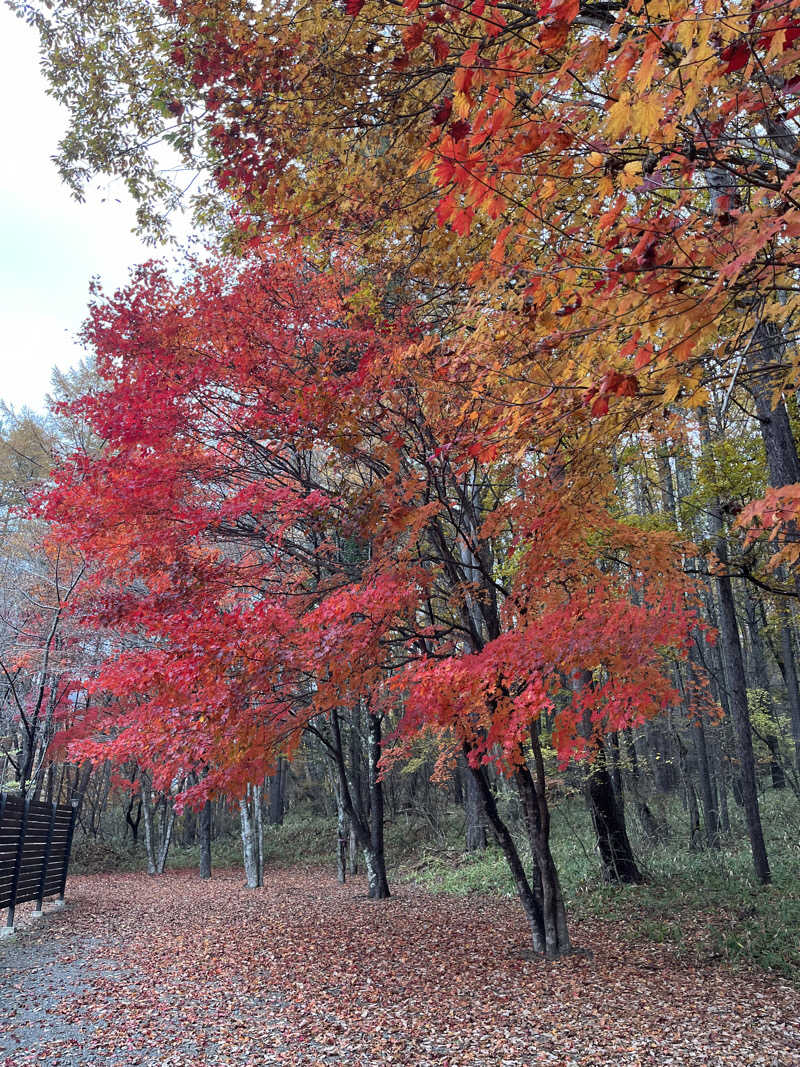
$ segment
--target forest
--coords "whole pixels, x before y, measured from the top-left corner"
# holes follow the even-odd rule
[[[605,917],[626,938],[668,943],[679,954],[798,980],[800,973],[800,583],[800,413],[795,318],[800,301],[800,5],[799,0],[498,0],[430,0],[261,3],[257,0],[6,0],[39,36],[49,90],[71,116],[55,165],[77,197],[98,174],[117,178],[137,201],[141,232],[163,243],[176,213],[192,218],[199,241],[136,266],[120,291],[94,290],[82,336],[87,359],[78,370],[54,373],[49,415],[5,408],[1,426],[0,788],[35,798],[79,801],[74,866],[92,872],[198,866],[201,879],[243,862],[248,888],[262,887],[274,868],[324,865],[338,882],[364,877],[368,898],[387,901],[413,883],[440,894],[512,896],[527,953],[551,961],[593,952],[572,921]]]

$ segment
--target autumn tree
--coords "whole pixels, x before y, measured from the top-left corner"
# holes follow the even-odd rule
[[[100,457],[74,456],[43,503],[44,514],[92,560],[95,621],[139,638],[106,662],[96,684],[116,698],[84,725],[104,740],[84,742],[80,752],[138,759],[161,787],[202,767],[205,775],[185,793],[202,801],[213,791],[240,792],[295,750],[303,729],[313,729],[334,756],[339,782],[365,851],[373,895],[388,893],[380,843],[381,718],[400,708],[399,740],[429,729],[450,732],[463,752],[520,893],[537,950],[556,957],[570,948],[559,882],[549,845],[549,816],[539,733],[548,717],[562,761],[600,753],[604,733],[655,715],[674,698],[663,656],[684,653],[691,616],[669,537],[645,536],[611,518],[604,505],[602,467],[565,437],[555,456],[507,429],[508,453],[501,456],[496,438],[506,399],[465,396],[463,364],[442,340],[420,334],[416,308],[374,313],[375,277],[352,272],[340,253],[336,279],[268,247],[247,263],[210,265],[176,288],[156,266],[143,268],[128,290],[96,305],[87,335],[95,346],[104,389],[74,405],[107,443]],[[371,826],[355,805],[342,756],[340,715],[355,706],[367,710],[370,735]],[[530,875],[494,801],[486,769],[492,762],[519,793],[534,862]],[[576,689],[571,680],[588,672],[589,683]]]

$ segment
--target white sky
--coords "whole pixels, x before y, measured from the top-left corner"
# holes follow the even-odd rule
[[[79,361],[82,352],[73,338],[85,316],[90,278],[97,274],[108,291],[124,283],[130,266],[158,254],[131,234],[135,213],[130,203],[116,201],[125,195],[123,188],[91,189],[84,204],[75,202],[60,181],[51,157],[67,122],[60,106],[45,94],[45,83],[39,71],[38,35],[0,3],[0,194],[0,399],[14,406],[42,408],[53,364],[65,369]]]

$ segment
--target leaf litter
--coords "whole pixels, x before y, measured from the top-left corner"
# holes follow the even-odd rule
[[[551,964],[529,956],[523,915],[514,902],[488,897],[452,898],[402,886],[389,901],[368,902],[357,879],[343,887],[322,871],[269,869],[264,889],[246,890],[239,871],[218,872],[209,883],[190,872],[171,872],[157,879],[134,873],[71,878],[69,907],[0,949],[0,1064],[16,1067],[77,1067],[100,1064],[104,1067],[322,1067],[329,1064],[430,1067],[519,1067],[540,1064],[580,1067],[644,1065],[739,1065],[800,1066],[800,993],[766,975],[743,975],[726,968],[680,962],[662,945],[619,943],[616,923],[573,923],[573,941],[593,951]]]

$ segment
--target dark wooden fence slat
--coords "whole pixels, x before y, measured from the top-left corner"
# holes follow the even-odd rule
[[[61,881],[58,899],[63,902],[65,894],[66,883],[72,842],[77,815],[78,803],[77,799],[73,799],[71,805],[72,809],[72,813],[66,842]]]
[[[21,879],[16,888],[16,903],[22,902],[35,899],[38,893],[39,883],[38,876],[33,878]]]
[[[14,870],[11,883],[10,894],[11,898],[8,908],[6,927],[13,930],[17,885],[19,877],[25,834],[25,827],[29,801],[25,799],[22,815],[21,829]]]
[[[48,836],[42,860],[40,877],[36,897],[36,905],[35,912],[42,913],[44,893],[48,864],[50,859],[57,813],[57,804],[53,802],[48,835]]]

